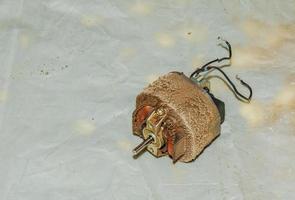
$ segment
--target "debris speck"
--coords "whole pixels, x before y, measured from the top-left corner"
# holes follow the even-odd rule
[[[66,69],[67,67],[68,69],[68,65],[64,65],[66,66],[62,66],[61,69],[62,70]]]
[[[41,71],[40,69],[40,75],[49,75],[49,71],[46,71],[42,69]]]

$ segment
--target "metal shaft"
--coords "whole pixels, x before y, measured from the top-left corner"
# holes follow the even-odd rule
[[[133,149],[133,155],[137,155],[145,149],[148,145],[154,141],[153,137],[151,136],[146,139],[136,147]]]

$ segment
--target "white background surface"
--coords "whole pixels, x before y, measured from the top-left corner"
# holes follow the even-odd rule
[[[284,1],[249,0],[239,1],[194,1],[190,0],[158,1],[84,1],[0,0],[0,143],[0,199],[11,200],[37,200],[152,199],[295,199],[295,96],[295,4],[294,0]],[[254,98],[252,104],[246,105],[237,101],[220,80],[212,81],[212,89],[216,96],[226,103],[226,120],[222,126],[221,136],[195,161],[189,164],[179,163],[173,165],[169,157],[157,159],[147,153],[135,161],[132,157],[131,150],[141,140],[131,134],[131,114],[135,105],[135,98],[142,88],[161,74],[176,70],[189,74],[193,69],[210,60],[222,56],[225,52],[216,46],[217,35],[230,41],[233,47],[232,67],[225,70],[233,77],[236,73],[254,88]]]

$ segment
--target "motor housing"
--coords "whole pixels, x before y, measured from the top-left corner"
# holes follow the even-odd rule
[[[146,87],[136,98],[136,107],[133,113],[132,122],[133,133],[138,136],[144,139],[144,142],[134,150],[135,154],[145,148],[154,156],[159,157],[169,155],[174,161],[189,162],[193,160],[220,134],[221,124],[224,119],[224,103],[213,96],[206,88],[195,82],[180,72],[171,72],[161,77]]]

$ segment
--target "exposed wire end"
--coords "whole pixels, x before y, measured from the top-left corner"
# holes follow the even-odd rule
[[[218,39],[219,40],[223,41],[226,45],[226,47],[224,44],[220,43],[217,45],[222,47],[228,51],[228,56],[226,56],[222,58],[218,58],[207,63],[201,67],[196,69],[190,76],[191,79],[198,79],[200,73],[205,72],[211,73],[213,70],[217,70],[224,76],[231,87],[235,94],[239,99],[249,103],[251,101],[252,95],[252,88],[245,82],[236,75],[236,79],[240,82],[240,84],[246,87],[249,91],[249,96],[247,97],[240,93],[237,89],[235,85],[230,79],[227,75],[221,68],[221,66],[212,66],[212,64],[217,63],[219,63],[225,60],[229,60],[229,64],[227,65],[231,65],[232,51],[230,43],[219,36]]]
[[[201,67],[196,69],[190,76],[190,78],[196,77],[202,72],[207,71],[207,67],[211,65],[216,62],[219,63],[225,60],[229,60],[231,62],[228,64],[231,64],[232,51],[230,43],[228,41],[223,39],[222,39],[219,35],[218,40],[224,41],[227,46],[225,46],[221,43],[218,44],[218,46],[220,46],[227,50],[228,52],[228,56],[227,56],[220,58],[216,58],[216,59],[211,61],[207,63]]]
[[[249,102],[251,101],[252,97],[252,89],[249,84],[248,84],[244,81],[237,75],[236,74],[236,78],[239,82],[240,80],[240,84],[246,87],[249,91],[249,96],[245,99],[246,98],[243,98]]]

